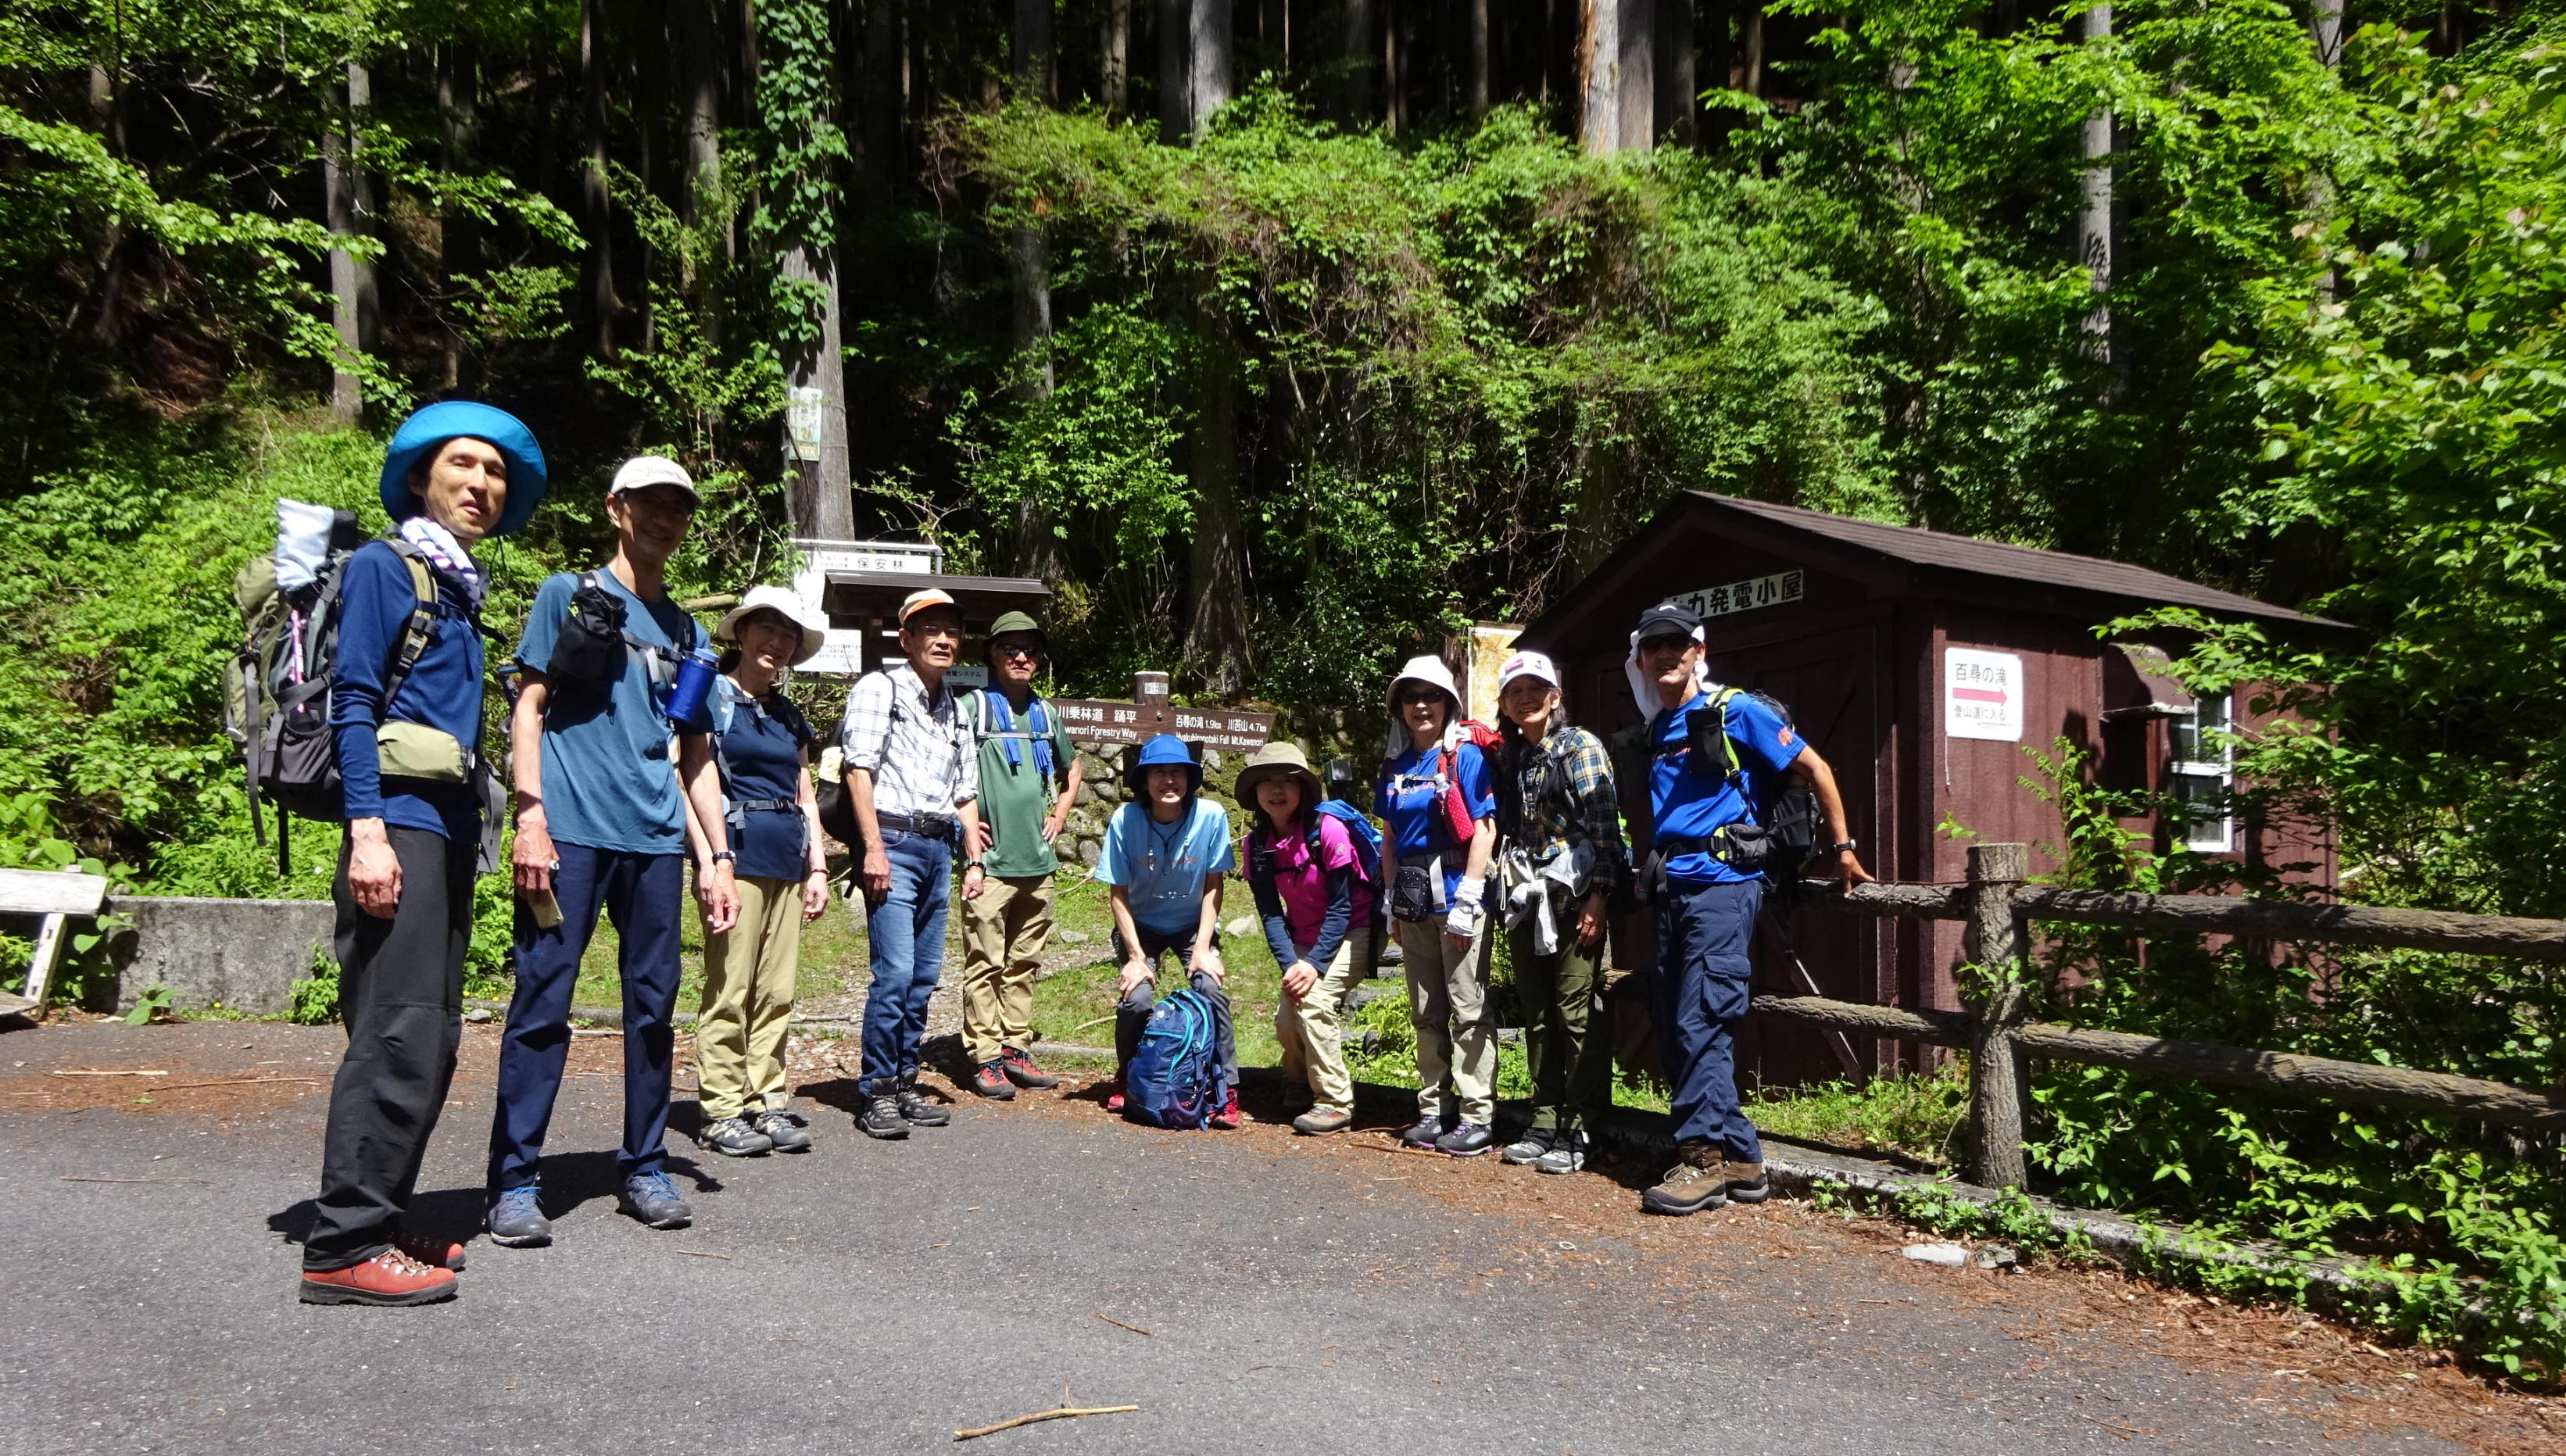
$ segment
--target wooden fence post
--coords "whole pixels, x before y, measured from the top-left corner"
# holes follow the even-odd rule
[[[2015,890],[2027,876],[2027,849],[2021,844],[1986,844],[1967,848],[1967,894],[1970,911],[1964,939],[1966,954],[1979,971],[1962,992],[1974,1016],[1970,1050],[1971,1181],[1991,1188],[2021,1187],[2027,1179],[2023,1140],[2023,1094],[2015,1033],[2023,1017],[2025,994],[2020,927],[2013,902]]]

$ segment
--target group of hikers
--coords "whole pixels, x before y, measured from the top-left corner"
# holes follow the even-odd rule
[[[488,1236],[501,1247],[551,1242],[537,1171],[570,1048],[573,991],[601,909],[618,930],[625,1088],[620,1206],[650,1228],[683,1228],[692,1214],[664,1167],[686,870],[703,927],[703,993],[694,1035],[704,1146],[729,1157],[808,1150],[783,1062],[803,926],[828,908],[830,831],[851,846],[871,951],[855,1126],[881,1140],[947,1123],[949,1111],[916,1085],[928,1001],[940,980],[951,895],[962,896],[964,1085],[989,1099],[1060,1085],[1033,1060],[1032,991],[1053,926],[1057,844],[1084,782],[1060,713],[1035,690],[1050,644],[1034,617],[1009,611],[985,631],[986,687],[956,690],[966,622],[950,595],[920,590],[898,608],[899,662],[856,681],[837,732],[836,813],[822,813],[822,739],[778,684],[826,642],[791,593],[753,587],[705,634],[664,586],[701,496],[678,463],[643,455],[618,469],[606,499],[617,548],[603,568],[546,580],[513,650],[508,769],[514,792],[514,991],[502,1037],[486,1176]],[[1656,920],[1653,1021],[1670,1092],[1678,1159],[1641,1201],[1670,1215],[1768,1196],[1756,1130],[1740,1110],[1731,1046],[1749,999],[1748,951],[1770,850],[1764,811],[1786,780],[1812,790],[1835,873],[1866,880],[1829,768],[1767,702],[1709,678],[1699,617],[1670,604],[1640,618],[1625,669],[1644,718],[1653,851],[1635,864],[1623,833],[1613,753],[1562,714],[1562,674],[1542,653],[1516,652],[1499,669],[1499,728],[1466,721],[1451,668],[1432,654],[1411,658],[1390,683],[1391,726],[1370,820],[1328,794],[1300,747],[1276,741],[1248,757],[1235,787],[1251,826],[1236,845],[1191,745],[1164,734],[1138,746],[1094,867],[1113,914],[1118,1071],[1105,1105],[1123,1111],[1153,1019],[1185,994],[1209,1015],[1213,1128],[1238,1126],[1236,1054],[1220,935],[1224,878],[1242,872],[1282,981],[1275,1022],[1285,1083],[1308,1093],[1294,1130],[1324,1136],[1355,1121],[1342,1017],[1389,935],[1402,951],[1420,1092],[1405,1144],[1469,1157],[1495,1147],[1496,1029],[1488,986],[1491,942],[1506,935],[1534,1094],[1530,1126],[1500,1157],[1550,1173],[1577,1172],[1611,1095],[1612,1046],[1596,1020],[1609,924],[1645,904]],[[477,543],[524,526],[547,490],[545,457],[521,421],[483,404],[446,401],[410,415],[388,444],[379,486],[394,530],[345,558],[327,716],[347,826],[334,891],[347,1051],[333,1083],[318,1208],[305,1243],[301,1299],[320,1304],[412,1305],[453,1297],[465,1249],[402,1225],[455,1067],[476,869],[492,867],[504,798],[479,750],[485,664]],[[1170,954],[1185,985],[1162,996],[1157,981]]]

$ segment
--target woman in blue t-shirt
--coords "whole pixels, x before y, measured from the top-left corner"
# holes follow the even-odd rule
[[[822,647],[826,627],[802,620],[797,600],[779,588],[757,587],[721,620],[714,636],[732,641],[699,724],[713,734],[740,911],[728,930],[713,930],[709,904],[705,908],[704,982],[695,1035],[704,1145],[730,1157],[807,1149],[812,1141],[790,1110],[783,1051],[796,985],[802,924],[821,915],[827,904],[827,861],[810,769],[814,735],[804,715],[775,687],[782,670],[805,661]],[[714,853],[689,802],[686,830],[700,892],[712,879]]]
[[[1409,660],[1390,686],[1391,738],[1375,802],[1389,828],[1383,860],[1393,928],[1403,951],[1416,1048],[1419,1120],[1403,1133],[1404,1142],[1460,1156],[1483,1154],[1491,1145],[1497,1052],[1486,992],[1487,955],[1482,908],[1495,841],[1493,784],[1489,764],[1464,729],[1451,669],[1435,656],[1421,655]]]

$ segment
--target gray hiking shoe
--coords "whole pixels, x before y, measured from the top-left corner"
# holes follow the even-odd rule
[[[1523,1138],[1503,1147],[1500,1154],[1502,1162],[1515,1165],[1531,1165],[1550,1150],[1555,1132],[1548,1128],[1534,1127],[1527,1130]]]
[[[1587,1139],[1583,1131],[1571,1130],[1554,1134],[1549,1147],[1529,1165],[1543,1173],[1563,1174],[1580,1171],[1586,1165]]]
[[[691,1210],[679,1196],[672,1179],[664,1173],[651,1173],[627,1177],[623,1188],[622,1203],[623,1209],[647,1227],[658,1229],[680,1229],[691,1223]]]
[[[911,1126],[939,1127],[949,1124],[951,1114],[945,1107],[917,1091],[914,1076],[900,1080],[896,1094],[896,1106],[899,1116]]]
[[[552,1242],[552,1228],[540,1209],[540,1190],[535,1184],[501,1191],[493,1201],[487,1215],[487,1225],[492,1243],[506,1247],[545,1247]]]
[[[889,1091],[869,1095],[864,1110],[856,1117],[856,1125],[869,1136],[879,1139],[900,1139],[909,1136],[910,1125],[901,1115],[898,1099]]]
[[[1493,1143],[1493,1137],[1488,1125],[1464,1120],[1432,1144],[1441,1152],[1454,1156],[1475,1156],[1484,1154]]]
[[[1351,1125],[1355,1117],[1351,1109],[1328,1107],[1314,1107],[1295,1118],[1291,1124],[1295,1132],[1304,1135],[1322,1135],[1339,1131]]]
[[[700,1144],[726,1156],[739,1157],[764,1155],[774,1147],[772,1139],[742,1115],[733,1115],[715,1121],[704,1128],[699,1139]]]
[[[770,1107],[754,1114],[751,1120],[756,1129],[768,1138],[774,1150],[780,1152],[802,1152],[810,1149],[814,1142],[798,1117],[782,1107]]]

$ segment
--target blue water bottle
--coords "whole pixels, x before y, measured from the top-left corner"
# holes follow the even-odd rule
[[[706,651],[689,652],[680,662],[668,706],[668,717],[672,722],[682,725],[694,725],[702,717],[704,704],[717,672],[716,660]]]

